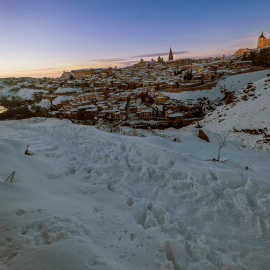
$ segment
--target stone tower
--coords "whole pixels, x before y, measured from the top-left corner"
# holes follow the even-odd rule
[[[168,60],[170,60],[168,61],[173,60],[173,54],[171,48],[170,49]]]
[[[261,48],[264,47],[264,42],[265,38],[263,32],[263,30],[259,38],[258,39],[257,48]]]

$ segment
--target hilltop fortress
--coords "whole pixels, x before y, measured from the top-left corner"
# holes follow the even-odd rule
[[[263,33],[263,30],[262,32],[258,39],[257,45],[257,49],[260,48],[270,47],[270,37],[268,37],[266,38]],[[246,53],[250,52],[251,51],[255,49],[243,48],[241,48],[239,49],[233,54],[234,56],[239,54]]]
[[[265,37],[263,33],[263,31],[258,39],[257,48],[261,48],[270,46],[270,37],[266,38]]]

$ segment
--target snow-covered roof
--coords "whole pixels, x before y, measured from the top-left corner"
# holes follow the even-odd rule
[[[81,90],[77,88],[63,87],[59,87],[55,92],[55,94],[66,93],[71,93],[80,91]]]
[[[74,100],[74,97],[72,96],[59,96],[55,98],[52,102],[53,105],[55,105],[59,104],[63,101],[70,100]]]
[[[183,115],[183,113],[171,113],[173,114],[169,114],[168,117],[171,118],[178,117],[182,117]]]

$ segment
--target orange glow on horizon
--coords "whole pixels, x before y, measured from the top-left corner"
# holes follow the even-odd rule
[[[50,77],[54,78],[62,76],[63,71],[69,72],[76,69],[95,68],[102,68],[113,67],[121,68],[131,66],[140,61],[140,59],[134,58],[127,58],[122,61],[118,61],[102,62],[103,61],[90,62],[89,64],[81,65],[80,64],[74,65],[70,64],[65,66],[64,65],[60,65],[57,67],[44,68],[36,69],[19,70],[13,71],[6,71],[5,67],[0,68],[0,78],[11,77],[31,77],[35,78]],[[233,54],[237,49],[231,49],[229,50],[223,50],[207,51],[199,52],[195,54],[194,53],[190,54],[183,54],[178,58],[176,53],[174,56],[174,59],[189,58],[201,58],[214,57]],[[153,57],[147,57],[143,60],[150,61]],[[165,62],[167,57],[164,57]]]
[[[127,65],[117,62],[103,62],[105,63],[100,62],[97,62],[93,63],[89,63],[89,65],[70,65],[63,67],[57,67],[49,68],[21,70],[6,72],[0,71],[0,78],[13,77],[34,77],[32,78],[50,77],[55,78],[61,76],[63,72],[64,71],[71,72],[69,71],[77,69],[94,68],[102,68],[113,67],[113,69],[116,65],[118,69],[120,67],[124,67]]]

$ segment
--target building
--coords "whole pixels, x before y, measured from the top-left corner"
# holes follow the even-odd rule
[[[241,48],[237,50],[233,55],[236,55],[248,52],[249,49],[247,48]]]
[[[138,64],[139,67],[143,67],[146,66],[146,62],[141,58],[140,62]]]
[[[88,69],[82,69],[72,70],[71,72],[74,76],[74,78],[79,79],[80,79],[93,76],[95,74],[100,74],[98,75],[105,73],[108,75],[106,76],[111,76],[112,74],[112,68],[94,69],[90,68]]]
[[[170,50],[168,60],[171,61],[173,60],[173,55],[171,47]]]
[[[270,37],[266,38],[265,37],[263,33],[263,31],[258,39],[257,48],[261,48],[270,46]]]
[[[165,119],[168,126],[180,127],[183,123],[184,115],[185,114],[177,112],[173,112],[170,110],[165,112]]]
[[[158,63],[163,63],[164,61],[162,57],[161,59],[160,55],[157,60]]]

